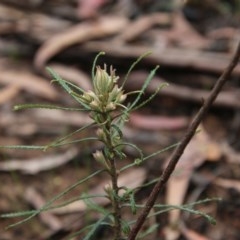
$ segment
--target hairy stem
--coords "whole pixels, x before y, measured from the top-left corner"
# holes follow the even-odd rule
[[[119,196],[118,178],[118,174],[116,164],[116,155],[114,149],[113,137],[111,133],[111,123],[112,123],[111,119],[107,115],[103,114],[103,118],[105,119],[105,126],[106,138],[107,138],[105,143],[107,148],[109,152],[108,161],[110,165],[109,174],[110,172],[112,186],[112,190],[110,198],[112,203],[113,212],[114,220],[114,240],[120,240],[121,238],[121,230],[122,232],[121,225],[121,212]]]
[[[141,214],[137,220],[128,237],[128,240],[135,240],[136,237],[146,219],[156,200],[159,193],[163,188],[166,183],[170,177],[175,168],[175,167],[183,153],[186,147],[194,135],[196,130],[203,118],[206,113],[218,95],[224,85],[230,77],[231,74],[238,62],[240,57],[240,41],[234,55],[228,66],[224,71],[217,81],[208,98],[204,102],[202,106],[198,112],[195,117],[179,145],[176,148],[172,155],[166,168],[163,172],[161,177],[154,187],[149,197],[148,198],[144,208]]]
[[[115,159],[113,159],[109,162],[111,162],[111,167],[110,172],[111,170],[111,179],[113,191],[111,200],[112,200],[113,213],[114,219],[114,240],[120,240],[121,238],[121,211],[119,199],[118,193],[119,191],[118,182],[117,184],[118,178],[118,174],[116,168]]]

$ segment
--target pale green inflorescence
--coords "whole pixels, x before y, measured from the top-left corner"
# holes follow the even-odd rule
[[[106,64],[103,69],[98,66],[96,72],[95,76],[93,80],[93,91],[89,90],[84,93],[81,97],[82,101],[89,106],[92,111],[100,112],[103,113],[110,112],[116,109],[118,107],[116,106],[121,106],[121,104],[126,98],[126,94],[124,94],[122,88],[117,86],[117,81],[119,77],[115,75],[115,71],[111,66],[110,71],[110,75],[107,73]]]
[[[124,94],[122,87],[119,87],[117,84],[119,77],[115,75],[115,71],[111,66],[108,74],[106,65],[104,65],[104,69],[98,66],[96,69],[96,73],[93,79],[93,90],[86,91],[80,96],[83,103],[86,104],[91,112],[90,116],[95,122],[98,126],[96,133],[98,139],[106,145],[105,152],[101,150],[97,150],[93,155],[94,159],[104,165],[110,172],[110,164],[109,160],[116,154],[117,148],[115,148],[121,141],[118,130],[116,126],[114,127],[113,120],[115,117],[111,113],[119,108],[126,108],[122,104],[128,94]],[[107,149],[108,155],[106,152],[106,148]]]

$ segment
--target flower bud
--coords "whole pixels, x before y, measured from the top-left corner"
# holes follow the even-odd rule
[[[89,106],[90,106],[92,110],[96,110],[99,111],[100,109],[100,105],[98,101],[96,100],[92,100],[94,101],[90,102]]]
[[[127,94],[121,94],[119,98],[119,101],[117,102],[121,103],[125,101],[127,97]]]
[[[93,156],[95,160],[101,163],[105,162],[105,158],[102,151],[98,150],[94,153],[93,152]]]
[[[96,95],[90,90],[86,92],[84,92],[84,93],[81,97],[81,98],[84,102],[88,104],[93,101],[96,97]]]
[[[106,138],[106,135],[103,130],[102,128],[98,128],[96,132],[96,134],[99,139],[99,140],[103,140],[103,142]]]
[[[106,111],[112,111],[116,109],[116,104],[112,103],[114,102],[109,102],[106,106]]]
[[[96,94],[100,94],[105,95],[103,94],[107,93],[112,90],[114,83],[112,78],[108,74],[105,66],[105,69],[100,69],[102,68],[98,67],[97,68],[96,74],[93,81],[94,87]]]

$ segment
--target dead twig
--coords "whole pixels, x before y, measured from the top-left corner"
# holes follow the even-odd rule
[[[194,135],[196,130],[203,118],[206,113],[218,95],[221,90],[223,86],[228,80],[233,70],[238,63],[240,56],[240,41],[234,55],[232,59],[227,67],[219,78],[206,101],[205,101],[193,120],[190,126],[179,145],[178,145],[170,158],[169,162],[158,182],[155,185],[150,195],[147,200],[147,201],[143,210],[132,229],[128,237],[128,240],[134,240],[146,219],[155,202],[160,191],[161,191],[173,172],[175,167],[183,153],[186,147]]]

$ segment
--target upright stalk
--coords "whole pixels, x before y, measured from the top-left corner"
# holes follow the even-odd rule
[[[114,124],[114,112],[118,109],[124,109],[122,102],[126,99],[126,95],[123,92],[122,87],[118,87],[117,82],[118,78],[115,74],[115,70],[110,67],[110,76],[107,72],[106,65],[103,70],[99,67],[97,67],[96,73],[93,78],[93,90],[86,91],[80,96],[81,100],[90,111],[90,115],[98,127],[97,132],[98,139],[104,144],[103,150],[96,151],[93,155],[95,159],[103,165],[108,172],[111,178],[111,186],[105,189],[112,204],[114,223],[113,230],[114,228],[114,240],[120,240],[122,235],[121,216],[121,212],[118,182],[118,175],[116,165],[116,160],[122,155],[120,151],[117,150],[117,146],[121,143],[122,139],[120,135],[121,130],[116,126]]]
[[[111,159],[110,162],[111,162],[111,166],[110,170],[112,186],[112,194],[111,198],[113,210],[114,222],[114,240],[120,240],[121,238],[121,231],[122,233],[121,224],[121,211],[119,197],[118,192],[119,194],[119,188],[117,183],[118,181],[118,174],[116,168],[115,159]]]
[[[106,140],[105,144],[109,154],[104,158],[108,158],[108,165],[109,163],[108,171],[111,177],[112,188],[109,192],[110,197],[113,210],[114,224],[114,240],[120,240],[121,238],[121,231],[122,233],[121,224],[121,211],[119,194],[118,179],[118,174],[116,164],[116,159],[117,157],[114,148],[114,144],[113,139],[111,135],[112,131],[113,130],[111,126],[112,122],[110,117],[106,114],[103,114],[103,118],[105,123],[104,129],[106,133]]]

